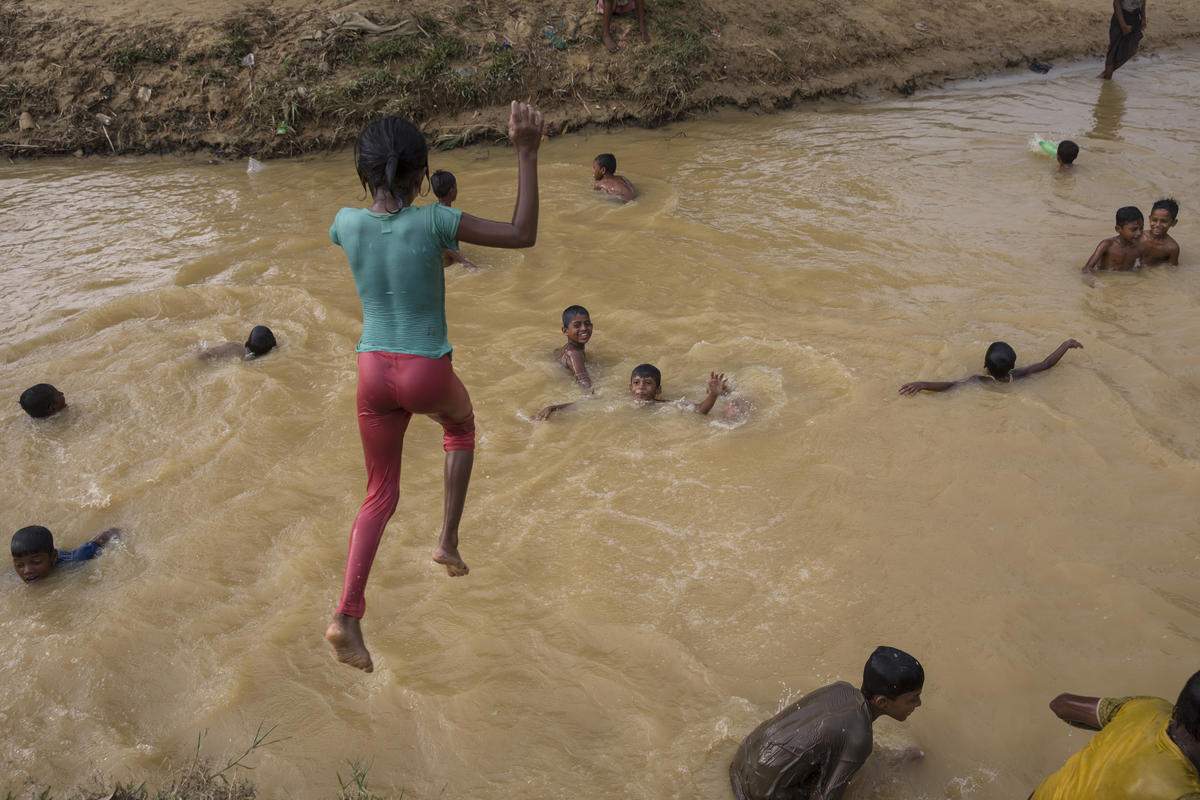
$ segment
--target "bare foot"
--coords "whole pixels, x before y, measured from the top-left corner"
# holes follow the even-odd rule
[[[363,640],[359,619],[342,614],[336,614],[325,633],[325,637],[333,646],[337,660],[369,673],[373,671],[373,662]]]
[[[432,557],[434,562],[444,565],[449,576],[454,577],[462,576],[469,573],[469,568],[459,555],[456,549],[454,550],[448,549],[442,546],[438,546],[433,553]]]
[[[611,32],[606,31],[603,35],[603,42],[607,49],[612,53],[618,52],[618,47],[617,43],[613,38]]]

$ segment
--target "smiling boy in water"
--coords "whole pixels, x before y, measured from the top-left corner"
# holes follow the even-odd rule
[[[1142,263],[1148,266],[1157,265],[1165,262],[1175,266],[1179,263],[1180,245],[1167,233],[1177,222],[1178,204],[1174,199],[1165,198],[1153,203],[1148,222],[1148,229],[1142,239],[1145,251],[1142,257]]]
[[[562,331],[568,341],[555,351],[555,359],[572,373],[578,384],[589,394],[594,390],[585,364],[584,349],[592,334],[593,327],[588,310],[580,305],[573,305],[562,311]]]
[[[1007,343],[999,341],[991,344],[985,355],[985,374],[970,376],[961,380],[936,382],[928,381],[917,381],[904,384],[898,391],[900,395],[911,396],[923,391],[941,392],[969,382],[987,383],[991,382],[1006,383],[1049,369],[1056,365],[1068,349],[1082,348],[1081,344],[1073,339],[1068,339],[1042,361],[1029,366],[1014,369],[1016,357],[1015,351]]]
[[[1098,270],[1127,271],[1136,269],[1139,265],[1139,260],[1146,250],[1142,235],[1144,222],[1143,215],[1137,207],[1128,206],[1117,209],[1115,217],[1117,235],[1103,240],[1097,247],[1081,271],[1088,274]]]
[[[660,369],[650,364],[639,364],[632,372],[630,382],[630,392],[639,405],[669,402],[661,398],[662,385]],[[718,397],[726,390],[727,382],[723,373],[710,372],[710,376],[706,382],[706,396],[700,403],[690,404],[690,410],[707,416],[715,404]],[[573,405],[573,403],[565,403],[545,407],[534,416],[535,420],[546,420],[555,412]]]
[[[14,568],[20,578],[27,584],[35,582],[46,577],[59,565],[82,562],[94,558],[106,544],[120,535],[120,529],[112,528],[104,531],[74,551],[61,552],[55,548],[52,533],[44,526],[34,525],[22,528],[13,535],[10,547]]]

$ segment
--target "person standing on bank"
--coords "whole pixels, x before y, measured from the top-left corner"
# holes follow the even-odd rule
[[[452,368],[446,327],[443,252],[461,241],[484,246],[522,249],[535,244],[538,224],[537,157],[544,126],[542,114],[531,106],[513,101],[507,130],[518,158],[517,197],[511,222],[483,220],[442,204],[412,206],[428,175],[427,144],[421,131],[406,118],[390,117],[368,124],[354,144],[356,173],[372,201],[367,209],[342,208],[330,229],[330,238],[346,252],[363,310],[363,333],[358,345],[357,417],[367,469],[367,495],[352,526],[340,605],[325,634],[338,660],[370,673],[374,665],[362,635],[360,621],[365,611],[364,587],[383,532],[398,503],[403,439],[412,414],[426,414],[443,426],[444,468],[444,525],[432,558],[452,576],[464,576],[469,570],[458,550],[458,530],[473,463],[475,432],[473,411],[468,392]]]
[[[1105,62],[1105,67],[1099,77],[1109,81],[1112,77],[1113,72],[1124,64],[1134,55],[1147,27],[1146,0],[1113,0],[1113,14],[1110,21],[1109,44]]]

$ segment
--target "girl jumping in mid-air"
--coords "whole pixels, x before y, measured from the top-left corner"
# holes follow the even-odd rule
[[[362,638],[360,622],[365,610],[364,589],[382,533],[398,502],[403,438],[412,414],[426,414],[442,425],[445,453],[443,530],[432,557],[452,576],[467,575],[468,567],[458,552],[458,530],[472,467],[475,435],[472,405],[466,389],[452,369],[446,332],[443,252],[460,241],[484,246],[522,248],[535,244],[538,221],[537,155],[543,131],[543,115],[528,104],[512,102],[508,132],[518,157],[517,199],[511,223],[483,220],[444,205],[411,206],[428,175],[427,146],[423,134],[408,120],[394,116],[371,123],[361,133],[353,149],[358,176],[373,202],[367,209],[341,208],[330,230],[331,240],[345,250],[363,309],[363,333],[358,345],[357,417],[367,469],[367,494],[352,527],[340,606],[326,632],[338,660],[371,673],[374,664]]]

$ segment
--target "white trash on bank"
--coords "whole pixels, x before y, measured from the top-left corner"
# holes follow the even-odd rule
[[[262,171],[266,167],[263,163],[251,157],[248,158],[247,174],[254,174]]]

